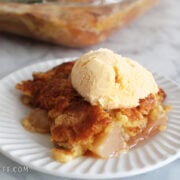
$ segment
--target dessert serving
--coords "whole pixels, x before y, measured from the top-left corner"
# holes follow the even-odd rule
[[[85,155],[90,155],[94,157],[105,158],[115,157],[124,152],[134,147],[142,141],[166,129],[167,114],[169,107],[162,104],[166,96],[164,90],[158,87],[151,73],[136,62],[128,58],[118,55],[107,49],[100,49],[95,51],[91,51],[83,55],[74,61],[61,64],[46,72],[37,72],[33,74],[33,79],[24,81],[16,85],[16,88],[22,92],[22,100],[24,104],[32,107],[32,111],[22,120],[22,124],[28,131],[43,133],[50,133],[52,143],[54,143],[54,147],[52,150],[52,156],[58,161],[63,162],[67,162],[78,156]]]

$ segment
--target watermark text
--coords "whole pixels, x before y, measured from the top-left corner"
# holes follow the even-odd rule
[[[31,171],[31,169],[26,166],[2,166],[4,167],[0,167],[0,173],[15,173],[16,174],[27,173]]]

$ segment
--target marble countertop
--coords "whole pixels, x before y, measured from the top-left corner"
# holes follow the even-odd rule
[[[79,56],[79,55],[92,49],[96,49],[102,47],[111,49],[125,56],[128,56],[138,61],[143,65],[152,71],[154,71],[175,81],[180,85],[180,13],[179,9],[180,5],[180,0],[161,0],[160,4],[155,8],[133,22],[117,33],[113,35],[106,41],[100,44],[90,47],[81,49],[67,48],[34,41],[10,35],[0,34],[0,79],[15,70],[33,63],[59,58]],[[29,172],[15,173],[8,173],[7,168],[17,167],[21,166],[0,154],[0,180],[24,180],[39,179],[64,180],[64,178],[55,177],[31,170]],[[180,175],[180,158],[172,163],[155,171],[129,178],[122,178],[125,180],[139,180],[143,179],[146,180],[153,179],[176,180]]]

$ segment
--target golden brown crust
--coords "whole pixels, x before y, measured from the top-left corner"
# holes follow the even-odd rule
[[[44,73],[34,73],[33,76],[33,80],[28,80],[16,85],[16,88],[22,91],[24,95],[31,97],[30,103],[33,107],[37,107],[49,110],[55,108],[59,111],[64,109],[62,106],[64,106],[68,105],[69,101],[70,101],[77,96],[78,96],[78,98],[82,99],[76,92],[72,87],[69,75],[72,67],[74,63],[72,62],[70,63],[66,63],[56,67],[49,71]]]
[[[76,144],[80,144],[83,146],[87,147],[88,145],[89,144],[93,142],[95,136],[100,133],[112,122],[112,118],[110,117],[109,117],[108,113],[104,111],[99,107],[95,106],[91,106],[87,103],[74,103],[71,105],[60,115],[58,117],[55,121],[60,121],[60,123],[54,124],[51,126],[51,130],[52,140],[56,142],[61,146],[61,142],[70,144],[74,145]]]
[[[33,80],[24,81],[20,84],[17,84],[16,88],[22,91],[25,96],[30,98],[29,102],[33,107],[37,107],[48,111],[49,118],[51,122],[51,139],[59,145],[64,144],[72,145],[79,144],[86,144],[93,141],[93,137],[97,134],[104,130],[112,121],[112,119],[107,112],[98,106],[92,106],[81,97],[73,88],[70,81],[70,72],[74,62],[62,64],[51,70],[46,73],[37,73],[33,75]]]

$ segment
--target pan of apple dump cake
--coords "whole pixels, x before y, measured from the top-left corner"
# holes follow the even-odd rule
[[[124,27],[125,25],[157,4],[160,0],[89,0],[0,0],[0,32],[6,32],[31,38],[52,43],[57,44],[73,47],[83,47],[92,45],[103,41],[120,28]]]

